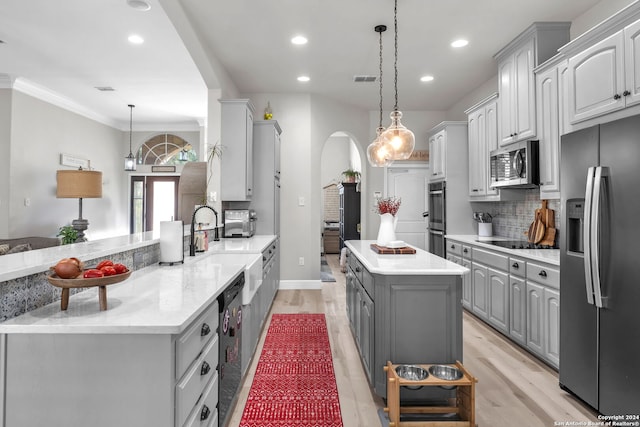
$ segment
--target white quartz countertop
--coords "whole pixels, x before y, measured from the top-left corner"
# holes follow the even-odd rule
[[[158,265],[145,268],[135,272],[126,280],[118,284],[107,286],[107,310],[100,312],[97,288],[92,288],[71,296],[67,311],[60,310],[60,300],[0,324],[0,333],[71,333],[112,334],[116,333],[179,334],[207,307],[214,302],[217,297],[246,266],[239,264],[231,264],[212,254],[202,254],[195,257],[185,259],[185,265],[162,266]]]
[[[116,252],[131,250],[150,245],[159,241],[159,233],[145,232],[73,244],[63,245],[0,256],[0,282],[46,271],[61,259],[68,257],[76,257],[82,260],[87,259],[92,259],[110,255]]]
[[[505,241],[510,240],[516,240],[518,239],[495,236],[491,237],[480,237],[476,235],[447,235],[446,239],[454,240],[463,243],[469,244],[514,256],[521,257],[558,266],[560,265],[560,249],[514,249],[506,248],[486,243],[488,241],[497,240],[501,240]]]
[[[74,257],[84,260],[110,256],[111,254],[139,248],[160,242],[159,232],[146,232],[67,245],[58,246],[8,255],[0,256],[0,282],[6,281],[46,271],[61,259],[68,257]],[[209,245],[209,253],[261,253],[277,237],[273,235],[256,235],[250,238],[222,238],[218,241],[211,241]],[[189,235],[189,228],[185,225],[185,236]],[[187,252],[185,259],[189,256]]]
[[[468,269],[445,259],[420,249],[416,247],[416,254],[378,254],[369,246],[376,241],[360,240],[351,240],[346,242],[347,247],[352,251],[370,273],[386,275],[462,275],[470,271]]]

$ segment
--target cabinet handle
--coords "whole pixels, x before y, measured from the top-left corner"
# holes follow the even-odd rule
[[[455,249],[455,245],[453,243],[450,247],[451,249]]]
[[[202,362],[201,368],[200,375],[203,376],[209,373],[211,368],[211,366],[205,361]]]
[[[208,324],[204,323],[202,326],[201,331],[201,336],[207,336],[211,331],[211,330]]]
[[[208,419],[209,416],[211,411],[210,410],[206,405],[205,405],[204,404],[200,415],[200,421],[204,421]]]
[[[546,278],[547,276],[547,274],[545,270],[543,270],[539,272],[539,276]]]
[[[512,265],[512,268],[517,269],[519,269],[519,264],[516,262],[515,261]]]
[[[623,97],[624,95],[625,97],[631,95],[631,92],[627,90],[626,89],[623,93]]]
[[[465,248],[463,251],[463,253],[466,253],[464,254],[468,253],[468,249]]]
[[[355,271],[359,273],[360,271],[361,273],[361,269],[358,267],[356,267]]]
[[[622,97],[618,94],[615,94],[613,98],[614,100],[618,100]]]
[[[472,189],[472,192],[477,192],[480,190],[476,189]]]

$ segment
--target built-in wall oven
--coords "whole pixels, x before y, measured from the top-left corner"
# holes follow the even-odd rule
[[[429,210],[429,228],[428,232],[429,238],[429,251],[437,256],[445,257],[445,243],[446,221],[446,183],[444,181],[429,184],[428,198]]]

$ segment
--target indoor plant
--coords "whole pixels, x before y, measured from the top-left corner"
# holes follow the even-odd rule
[[[354,170],[350,168],[342,172],[342,174],[344,178],[344,182],[350,183],[354,183],[358,181],[361,175],[362,174],[358,171]]]
[[[63,245],[75,243],[78,236],[78,231],[73,228],[73,227],[69,225],[61,226],[56,237],[61,237],[61,244]]]

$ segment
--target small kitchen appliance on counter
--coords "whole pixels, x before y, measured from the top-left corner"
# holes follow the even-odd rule
[[[224,237],[251,237],[255,234],[257,217],[255,210],[251,209],[242,209],[238,210],[224,210]]]

